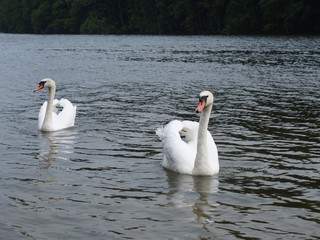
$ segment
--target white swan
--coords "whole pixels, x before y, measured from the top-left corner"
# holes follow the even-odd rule
[[[72,104],[69,100],[65,99],[58,100],[54,98],[56,89],[56,85],[54,81],[49,78],[45,78],[39,83],[38,87],[34,89],[34,92],[38,91],[46,87],[47,87],[49,91],[49,95],[48,100],[44,102],[40,109],[38,119],[38,126],[39,130],[48,132],[51,131],[55,131],[67,128],[74,126],[75,119],[76,113],[76,106],[72,105]],[[57,113],[57,106],[63,107],[61,112]]]
[[[190,121],[184,121],[174,120],[168,123],[165,127],[161,127],[156,130],[156,133],[162,141],[164,156],[162,166],[165,168],[181,174],[198,175],[213,175],[219,173],[219,165],[217,147],[209,131],[207,130],[211,111],[213,104],[214,98],[212,93],[208,91],[204,91],[200,93],[198,108],[197,106],[196,111],[201,113],[200,119],[199,123]]]

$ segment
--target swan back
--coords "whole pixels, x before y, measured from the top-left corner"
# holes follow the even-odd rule
[[[164,158],[162,164],[163,167],[182,174],[191,174],[193,167],[194,163],[196,146],[196,142],[194,141],[185,142],[181,138],[180,132],[183,130],[183,122],[176,120],[174,120],[169,123],[163,128],[158,128],[156,132],[162,141],[162,145],[164,154]]]
[[[55,99],[58,103],[55,105],[59,107],[59,106],[63,108],[60,112],[53,112],[52,115],[52,123],[53,123],[52,127],[53,131],[55,131],[67,128],[73,127],[75,123],[76,110],[76,106],[72,105],[72,104],[69,100],[65,99],[61,99],[60,101],[56,99]]]

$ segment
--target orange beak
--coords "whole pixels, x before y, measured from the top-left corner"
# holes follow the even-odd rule
[[[200,111],[201,113],[206,105],[206,103],[205,99],[201,99],[201,100],[198,105],[195,111],[199,113]]]
[[[40,85],[40,83],[38,87],[34,89],[34,92],[38,91],[44,88],[44,85]]]

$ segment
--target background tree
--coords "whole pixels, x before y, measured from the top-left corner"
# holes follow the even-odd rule
[[[225,23],[224,33],[229,34],[259,34],[263,32],[262,26],[263,26],[260,7],[258,1],[246,0],[230,0],[227,10],[226,14]]]
[[[304,0],[260,0],[260,7],[262,11],[263,15],[263,29],[265,33],[278,34],[320,34],[320,1]]]
[[[320,1],[314,0],[0,0],[0,32],[25,33],[67,33],[76,34],[80,33],[91,34],[320,34]]]

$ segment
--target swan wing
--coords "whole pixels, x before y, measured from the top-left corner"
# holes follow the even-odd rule
[[[196,142],[192,140],[192,136],[191,132],[184,127],[185,123],[177,120],[173,120],[164,127],[156,129],[156,132],[162,142],[163,148],[164,158],[162,163],[163,167],[171,170],[177,172],[184,174],[191,174],[194,166],[194,162],[196,153]],[[181,135],[186,137],[187,141],[182,140]]]
[[[56,130],[58,130],[71,127],[74,126],[76,114],[76,106],[75,106],[67,99],[62,99],[56,104],[64,108],[58,114],[54,112],[53,113],[53,123],[55,127]]]
[[[197,139],[198,135],[199,124],[198,122],[190,121],[183,121],[183,128],[180,132],[181,135],[181,133],[184,135],[187,142],[193,142],[197,143]],[[208,149],[208,153],[209,159],[216,159],[218,158],[217,149],[215,142],[210,132],[207,129],[207,137]],[[215,161],[211,161],[209,162],[213,162]]]
[[[58,113],[57,105],[58,107],[59,105],[59,100],[58,99],[54,99],[53,102],[53,107],[52,111],[56,113]]]
[[[184,141],[188,143],[193,141],[197,141],[197,137],[198,133],[199,124],[198,122],[190,121],[183,121],[182,124],[183,124],[183,128],[180,131],[180,135],[184,140]]]
[[[38,119],[38,129],[42,129],[40,128],[42,127],[45,116],[45,114],[47,106],[47,101],[45,101],[42,105],[39,112]]]

